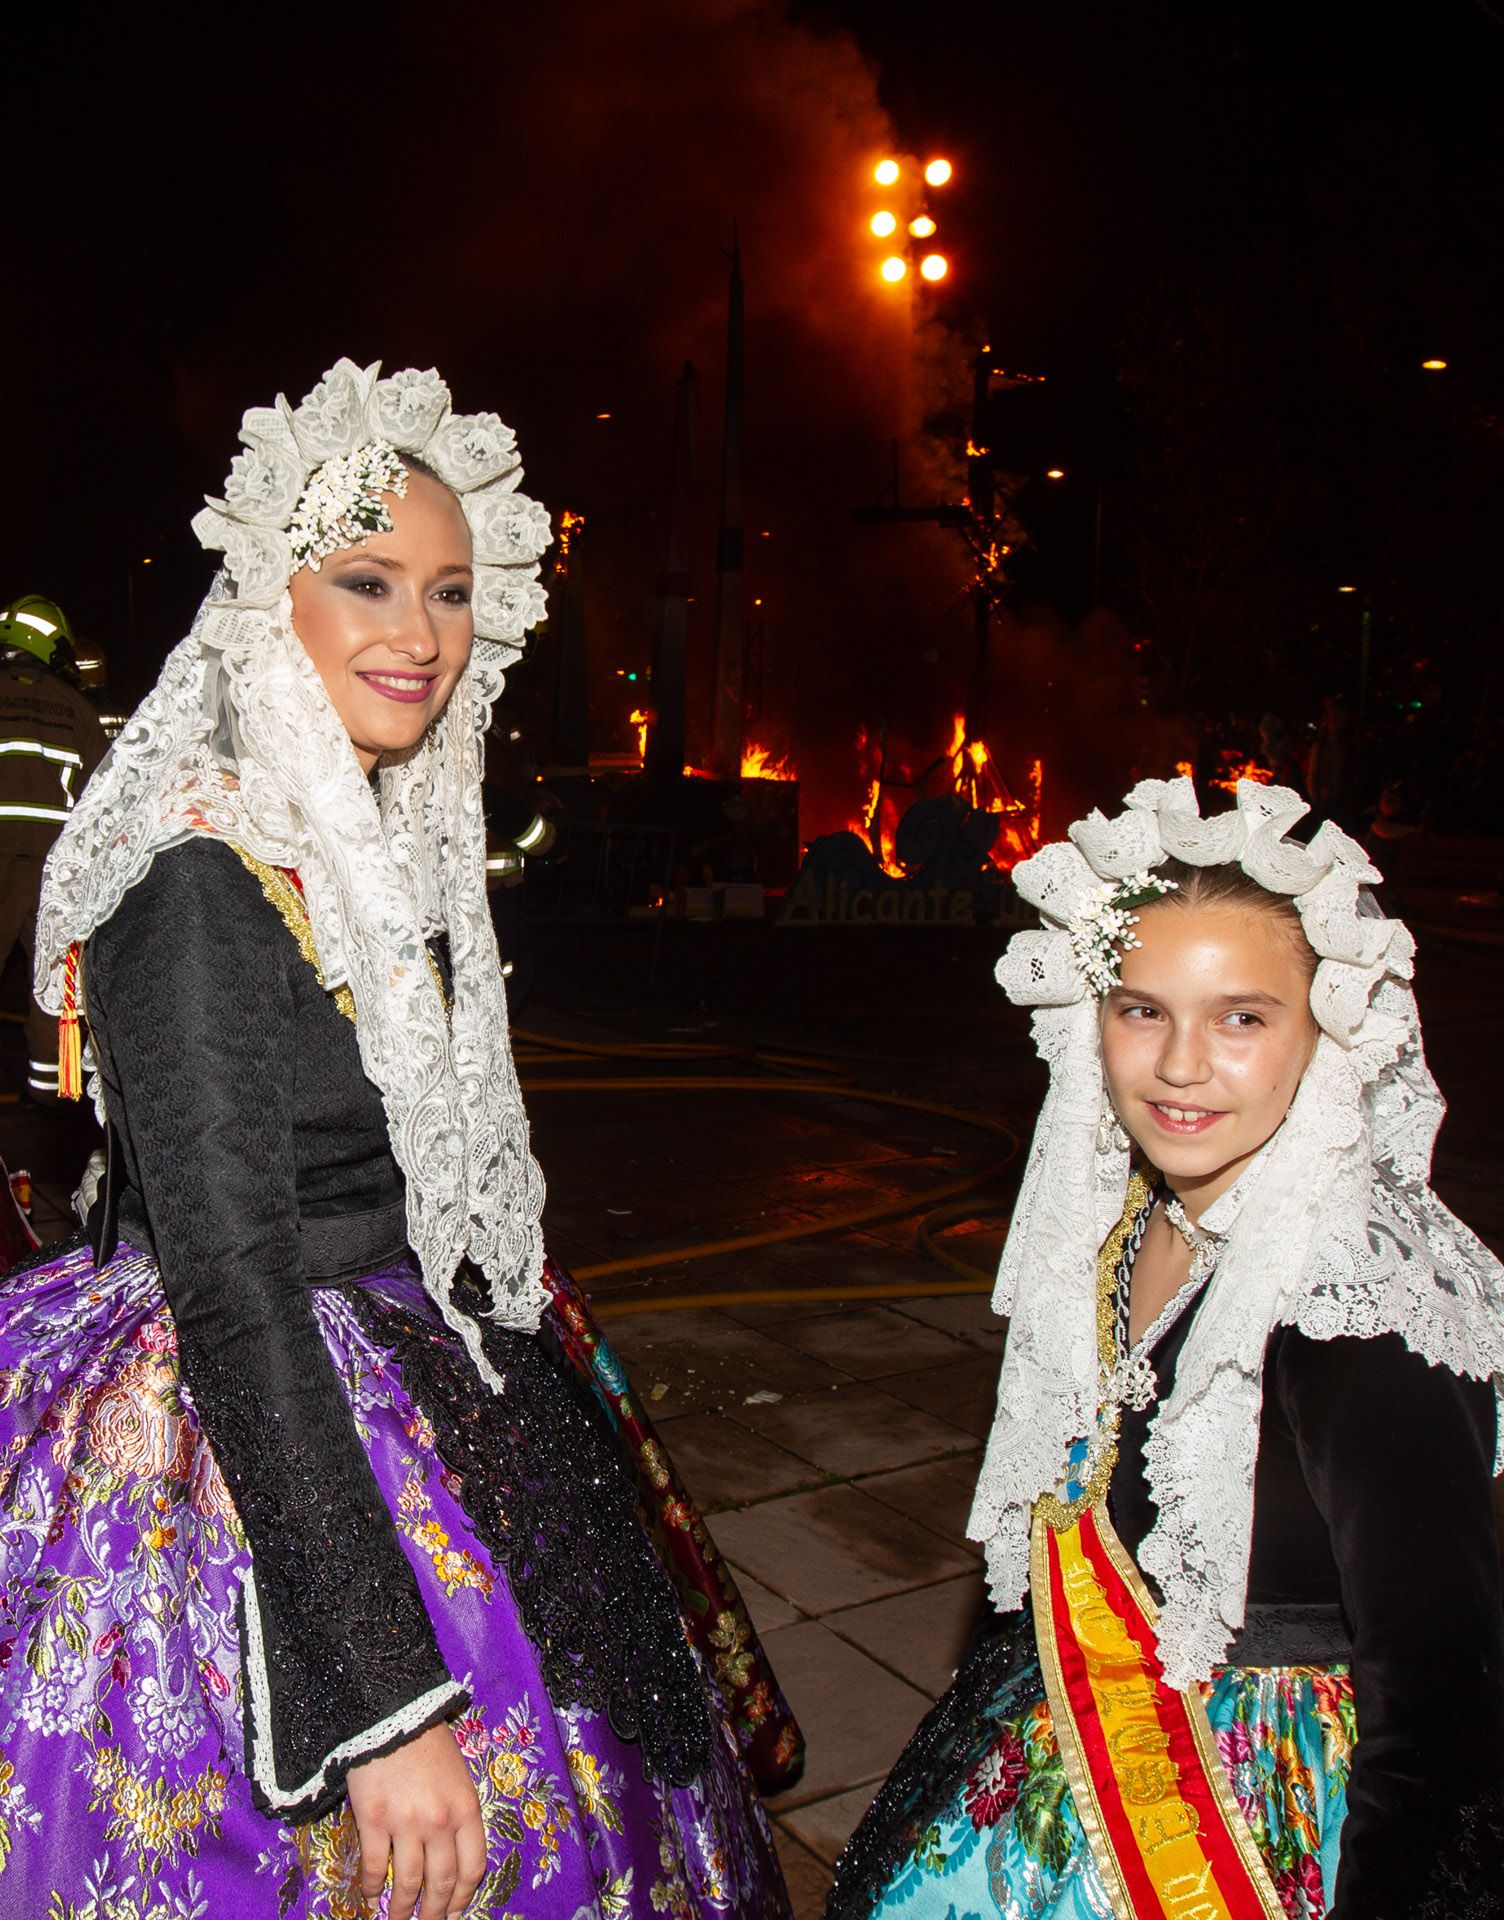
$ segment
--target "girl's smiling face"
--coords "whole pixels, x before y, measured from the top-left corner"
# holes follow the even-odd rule
[[[306,567],[294,573],[290,586],[294,627],[318,672],[366,773],[371,772],[381,754],[412,748],[441,713],[469,659],[473,640],[471,538],[465,515],[455,495],[438,480],[422,472],[412,472],[405,497],[382,496],[392,519],[392,529],[325,557],[318,573]]]
[[[1312,1054],[1318,1032],[1308,1004],[1313,959],[1297,927],[1279,912],[1226,904],[1200,906],[1158,902],[1139,910],[1138,945],[1123,953],[1120,984],[1105,994],[1102,1007],[1102,1058],[1108,1089],[1121,1123],[1195,1218],[1226,1190],[1282,1123]]]

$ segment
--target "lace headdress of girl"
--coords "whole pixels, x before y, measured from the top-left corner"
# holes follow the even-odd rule
[[[494,414],[455,415],[445,383],[432,370],[381,374],[342,359],[302,402],[248,410],[225,491],[194,518],[195,534],[225,561],[195,620],[74,809],[47,862],[38,923],[35,989],[44,1008],[61,1011],[77,947],[104,923],[161,851],[197,833],[224,837],[258,860],[299,873],[325,985],[350,989],[363,1067],[383,1097],[393,1151],[406,1180],[408,1235],[430,1292],[486,1372],[477,1326],[451,1297],[459,1263],[469,1259],[490,1282],[489,1315],[513,1328],[536,1328],[545,1300],[539,1223],[543,1194],[510,1051],[503,984],[486,901],[481,796],[482,732],[527,631],[544,614],[538,559],[550,537],[546,510],[520,492],[515,436]],[[393,525],[382,495],[407,492],[409,455],[457,494],[474,542],[474,651],[442,714],[415,748],[384,763],[374,788],[293,626],[288,582],[295,570]],[[426,958],[426,939],[446,931],[454,974],[449,1015]]]
[[[1113,980],[1135,907],[1165,890],[1153,873],[1168,857],[1197,868],[1234,863],[1268,892],[1291,898],[1317,962],[1309,998],[1319,1037],[1283,1124],[1199,1223],[1220,1253],[1177,1365],[1174,1389],[1152,1417],[1145,1466],[1159,1518],[1140,1546],[1139,1562],[1163,1592],[1158,1644],[1167,1682],[1178,1689],[1209,1676],[1244,1619],[1265,1342],[1279,1323],[1316,1338],[1396,1332],[1427,1361],[1504,1387],[1504,1268],[1430,1189],[1431,1152],[1445,1105],[1425,1062],[1411,984],[1414,942],[1404,924],[1383,916],[1367,889],[1381,879],[1360,846],[1329,822],[1304,846],[1286,837],[1308,808],[1292,790],[1240,781],[1234,809],[1202,820],[1191,780],[1140,782],[1115,820],[1095,812],[1015,870],[1014,881],[1043,924],[1014,936],[996,972],[1014,1002],[1034,1007],[1033,1036],[1051,1075],[1000,1267],[994,1306],[1011,1320],[996,1412],[968,1531],[986,1547],[991,1590],[999,1607],[1018,1606],[1027,1584],[1030,1512],[1036,1497],[1057,1487],[1070,1444],[1091,1432],[1097,1410],[1096,1255],[1125,1206],[1131,1153],[1108,1099],[1100,1053],[1099,996]]]

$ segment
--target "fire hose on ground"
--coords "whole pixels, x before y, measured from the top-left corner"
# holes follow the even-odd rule
[[[843,1232],[918,1215],[917,1247],[955,1276],[948,1279],[856,1283],[848,1286],[798,1285],[593,1301],[598,1316],[734,1305],[935,1297],[991,1293],[993,1277],[937,1244],[943,1226],[974,1211],[962,1198],[992,1184],[1014,1160],[1020,1144],[1012,1128],[985,1115],[934,1101],[862,1087],[849,1067],[826,1056],[693,1042],[594,1043],[566,1041],[521,1028],[514,1033],[518,1066],[556,1065],[565,1060],[709,1062],[720,1060],[744,1062],[767,1069],[761,1073],[592,1074],[583,1076],[530,1075],[521,1084],[530,1097],[547,1092],[636,1092],[741,1091],[835,1095],[935,1116],[1007,1141],[1007,1151],[991,1163],[920,1196],[906,1195],[759,1232],[637,1254],[573,1269],[582,1283]]]

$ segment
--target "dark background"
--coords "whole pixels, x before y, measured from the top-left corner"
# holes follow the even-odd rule
[[[854,526],[889,481],[895,440],[906,502],[956,496],[975,348],[1049,379],[997,398],[985,428],[1034,540],[995,635],[988,741],[1012,785],[1043,755],[1047,832],[1087,800],[1111,801],[1127,776],[1224,749],[1256,755],[1262,714],[1308,730],[1331,694],[1355,705],[1359,619],[1366,603],[1373,653],[1359,802],[1398,769],[1445,829],[1498,832],[1499,646],[1501,84],[1504,18],[1472,0],[1371,8],[1060,4],[762,5],[710,0],[413,9],[378,2],[358,9],[90,10],[29,23],[38,53],[8,116],[0,592],[55,595],[133,697],[186,625],[208,576],[187,519],[226,473],[241,409],[305,391],[337,356],[441,368],[463,409],[494,407],[517,428],[535,493],[585,516],[594,745],[629,748],[627,668],[647,666],[664,532],[674,382],[686,357],[701,373],[691,733],[706,709],[727,254],[735,221],[748,277],[748,592],[758,660],[753,731],[800,766],[807,832],[841,822],[862,793],[861,729],[921,761],[942,746],[971,674],[967,557],[940,528]],[[933,294],[878,283],[870,166],[886,152],[952,158],[956,179],[935,204],[953,273]],[[546,760],[547,635],[515,690]]]

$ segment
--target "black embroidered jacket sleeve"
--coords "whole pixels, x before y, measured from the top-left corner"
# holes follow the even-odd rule
[[[1291,1424],[1308,1487],[1327,1525],[1351,1635],[1357,1734],[1332,1920],[1477,1920],[1496,1913],[1504,1866],[1504,1620],[1491,1490],[1496,1420],[1492,1387],[1426,1364],[1393,1333],[1376,1339],[1309,1340],[1293,1329],[1279,1329],[1270,1344],[1265,1386]]]
[[[337,1801],[347,1765],[398,1744],[464,1701],[444,1666],[416,1582],[367,1459],[315,1316],[300,1254],[294,1118],[303,996],[323,992],[257,883],[228,848],[200,839],[162,854],[88,946],[83,973],[111,1116],[124,1137],[135,1201],[145,1211],[176,1325],[184,1380],[235,1502],[251,1548],[252,1575],[241,1597],[248,1759],[256,1793],[275,1811],[304,1817]]]

